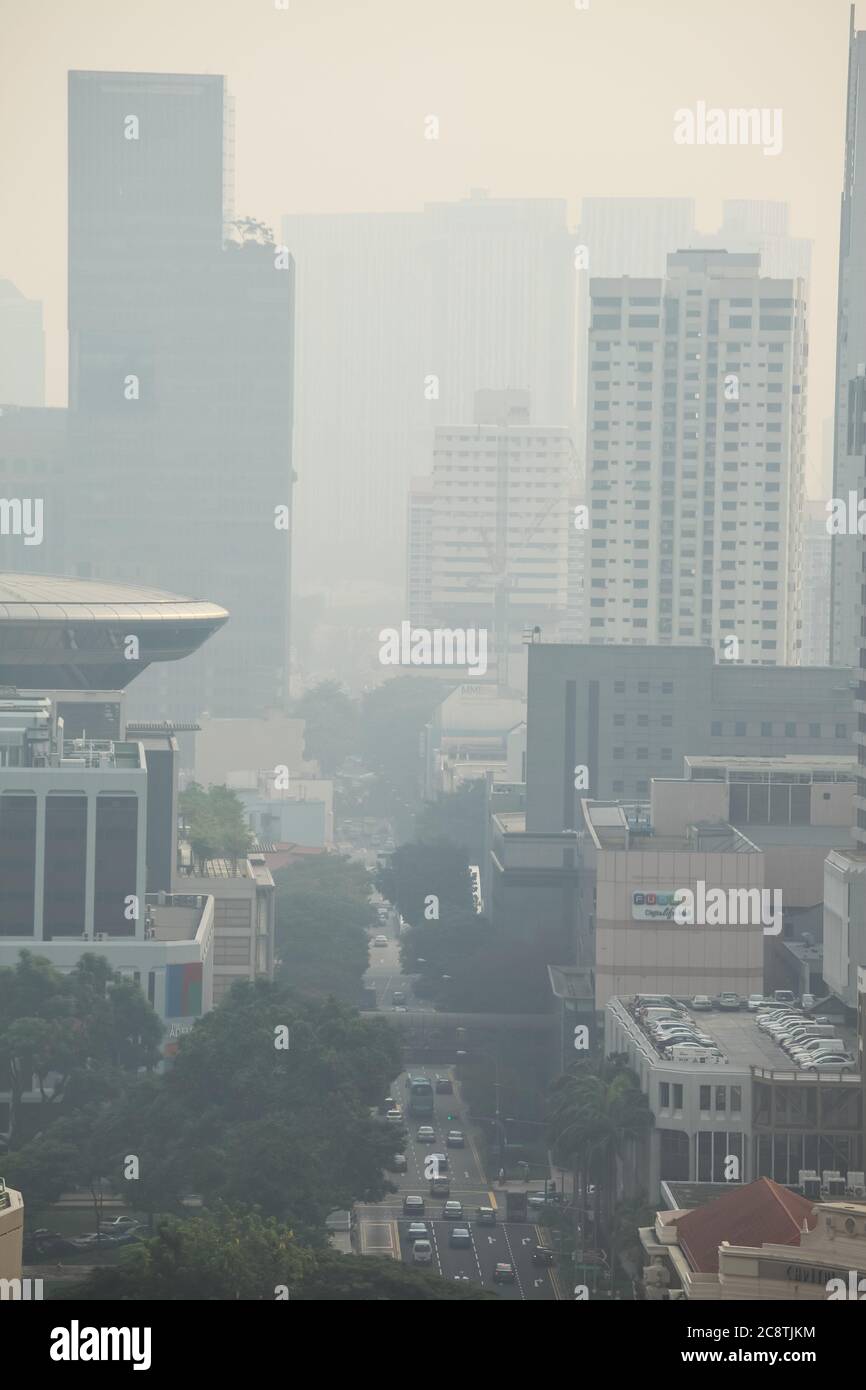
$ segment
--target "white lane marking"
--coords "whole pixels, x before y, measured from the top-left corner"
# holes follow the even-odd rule
[[[510,1261],[515,1271],[515,1276],[521,1299],[525,1301],[525,1297],[516,1260],[512,1251],[506,1227],[503,1224],[502,1230],[509,1253],[510,1257]]]

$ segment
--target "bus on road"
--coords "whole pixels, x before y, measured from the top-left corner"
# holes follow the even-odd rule
[[[408,1106],[408,1115],[413,1116],[431,1116],[434,1112],[434,1092],[432,1082],[424,1075],[410,1075],[407,1080],[406,1087]]]

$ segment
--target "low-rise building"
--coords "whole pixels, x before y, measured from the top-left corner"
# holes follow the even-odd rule
[[[695,1209],[658,1212],[655,1225],[640,1232],[647,1260],[642,1274],[646,1298],[716,1301],[862,1300],[866,1294],[866,1204],[862,1201],[813,1201],[765,1177],[736,1188]]]

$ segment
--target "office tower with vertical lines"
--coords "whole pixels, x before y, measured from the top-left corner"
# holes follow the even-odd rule
[[[481,390],[476,395],[473,424],[440,425],[435,431],[433,473],[415,484],[412,509],[415,550],[410,549],[410,617],[413,622],[456,628],[487,628],[489,635],[490,673],[495,672],[500,686],[521,686],[525,678],[521,644],[524,629],[538,626],[549,639],[558,634],[568,608],[569,538],[573,484],[573,444],[567,428],[532,422],[529,392]],[[412,607],[424,594],[424,607]],[[426,509],[426,529],[421,523]]]
[[[719,656],[746,663],[797,664],[800,658],[800,534],[803,487],[807,341],[802,282],[760,277],[759,255],[695,249],[669,255],[666,279],[592,279],[589,342],[587,464],[590,508],[588,585],[590,642],[711,644]]]
[[[232,619],[208,651],[143,675],[130,701],[130,713],[152,717],[247,714],[281,706],[288,695],[291,529],[276,526],[277,508],[292,504],[293,265],[262,237],[242,239],[232,224],[232,105],[222,76],[74,71],[69,74],[69,450],[65,553],[72,574],[198,594],[217,594]]]

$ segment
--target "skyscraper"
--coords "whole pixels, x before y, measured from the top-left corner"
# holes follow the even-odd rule
[[[486,628],[500,685],[522,685],[525,680],[518,659],[524,627],[538,625],[551,640],[565,619],[568,604],[570,500],[573,489],[573,444],[567,429],[535,421],[528,391],[478,391],[471,422],[436,427],[431,476],[416,482],[411,510],[409,616],[413,622],[450,628]],[[509,670],[502,658],[506,647],[511,657]]]
[[[849,453],[849,386],[866,360],[866,98],[866,31],[855,31],[853,4],[850,13],[849,54],[845,152],[841,206],[837,331],[833,496],[847,501],[850,491],[864,496],[863,455]],[[860,662],[860,618],[861,550],[860,539],[856,534],[835,536],[832,545],[832,592],[830,661],[855,668]]]
[[[568,428],[573,421],[575,273],[565,200],[495,198],[475,189],[466,200],[430,204],[417,213],[285,217],[282,236],[298,267],[298,353],[296,458],[299,504],[305,520],[298,567],[306,583],[357,589],[359,573],[398,594],[402,591],[409,482],[427,467],[434,425],[472,420],[477,389],[529,389],[535,419]]]
[[[590,514],[589,641],[624,643],[708,643],[730,660],[768,664],[799,662],[800,537],[805,409],[806,329],[802,282],[760,278],[759,256],[694,249],[669,255],[667,279],[592,279],[587,447]]]
[[[69,239],[70,453],[66,552],[72,572],[216,595],[233,615],[213,645],[177,669],[145,674],[131,699],[132,712],[189,717],[207,708],[214,714],[248,714],[280,705],[287,696],[288,674],[292,489],[293,265],[262,229],[231,230],[231,105],[221,76],[71,72],[69,78]]]

